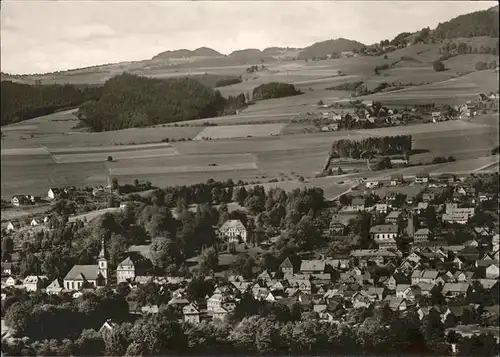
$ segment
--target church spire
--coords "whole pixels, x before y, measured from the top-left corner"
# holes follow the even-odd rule
[[[99,255],[99,259],[107,259],[107,252],[106,250],[104,236],[102,236],[101,243],[101,249]]]

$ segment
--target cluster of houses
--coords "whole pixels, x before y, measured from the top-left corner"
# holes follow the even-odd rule
[[[198,323],[204,320],[223,319],[232,312],[244,293],[250,293],[255,299],[289,306],[299,303],[304,311],[314,311],[320,321],[331,323],[343,323],[352,309],[387,305],[391,310],[403,312],[416,307],[421,320],[435,309],[444,321],[459,323],[465,311],[472,310],[478,314],[498,313],[500,244],[498,232],[487,227],[474,227],[475,238],[462,244],[451,245],[439,238],[440,232],[431,231],[421,219],[421,214],[426,211],[440,190],[453,187],[453,194],[449,202],[435,206],[437,218],[446,223],[467,224],[474,215],[476,205],[494,198],[491,194],[476,191],[454,175],[446,174],[433,178],[423,174],[415,177],[412,182],[423,184],[426,188],[420,199],[408,198],[404,210],[393,206],[395,193],[389,190],[385,198],[368,208],[365,197],[354,197],[350,204],[333,216],[329,232],[332,237],[341,236],[347,227],[341,218],[344,213],[373,210],[383,216],[383,223],[370,226],[372,248],[353,250],[348,254],[321,256],[317,259],[291,256],[283,260],[276,271],[263,271],[255,279],[246,279],[241,276],[224,274],[225,278],[206,277],[216,280],[216,289],[212,295],[198,301],[189,301],[185,290],[190,279],[182,277],[170,277],[162,278],[155,276],[149,246],[131,246],[125,259],[118,264],[115,271],[110,271],[108,255],[104,241],[95,265],[74,265],[63,278],[50,281],[45,276],[28,276],[22,281],[16,280],[12,263],[2,263],[2,276],[10,276],[2,281],[2,285],[24,288],[29,291],[45,290],[48,294],[72,293],[76,299],[84,290],[123,283],[129,284],[132,290],[138,285],[152,281],[161,286],[175,283],[179,288],[174,291],[168,305],[174,305],[182,311],[184,321]],[[218,228],[218,235],[229,243],[247,243],[249,232],[240,220],[228,220]],[[478,288],[494,296],[497,306],[485,306],[480,312],[476,306],[447,304],[476,293]],[[393,176],[385,183],[390,187],[398,187],[406,184],[402,176]],[[429,298],[440,293],[447,303],[437,305],[429,304]],[[157,313],[159,306],[144,306],[139,309],[143,313]],[[379,187],[381,182],[369,181],[364,183],[367,189]],[[402,237],[409,242],[409,249],[400,248]],[[102,328],[108,330],[112,328],[111,322]]]
[[[471,119],[478,115],[478,114],[482,112],[495,111],[499,111],[499,100],[500,96],[498,91],[495,93],[491,92],[490,94],[481,93],[477,99],[473,101],[469,100],[462,104],[454,106],[454,110],[455,110],[459,119]],[[444,121],[450,119],[446,114],[439,111],[435,111],[431,113],[433,123],[434,122]]]

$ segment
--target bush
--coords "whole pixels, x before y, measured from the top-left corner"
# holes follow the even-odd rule
[[[445,65],[440,61],[434,61],[433,64],[433,69],[437,72],[445,71],[446,69]]]
[[[324,105],[324,104],[323,100],[319,100],[317,103],[317,105]]]
[[[112,156],[108,156],[107,159],[108,162],[114,161],[113,160]]]
[[[298,179],[299,182],[304,182],[305,180],[303,176],[299,176]]]
[[[241,76],[236,78],[230,78],[222,79],[218,80],[215,84],[215,87],[222,87],[240,83],[242,82]]]
[[[486,62],[478,61],[475,65],[475,69],[479,71],[484,70],[488,68],[488,64]]]

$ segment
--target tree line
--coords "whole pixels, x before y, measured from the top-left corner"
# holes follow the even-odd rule
[[[236,97],[223,98],[219,92],[205,86],[194,79],[189,78],[157,79],[142,77],[125,73],[109,79],[102,88],[102,95],[99,100],[86,103],[79,108],[78,117],[96,131],[105,131],[177,122],[217,116],[227,114],[234,114],[236,110],[247,105],[243,93]]]
[[[79,87],[72,85],[32,85],[17,83],[10,81],[2,81],[0,91],[2,107],[1,112],[1,126],[49,114],[61,109],[75,107],[87,101],[99,98],[100,94],[100,88],[95,86],[87,86]]]
[[[267,83],[260,85],[253,90],[253,100],[261,100],[286,97],[298,95],[303,93],[301,91],[296,89],[294,85],[292,84],[277,82],[270,82],[272,83]]]
[[[399,135],[395,136],[371,137],[360,140],[341,139],[332,144],[332,148],[330,154],[332,157],[349,158],[359,159],[365,155],[365,153],[369,153],[372,155],[388,155],[398,153],[409,156],[412,146],[412,139],[411,135]]]

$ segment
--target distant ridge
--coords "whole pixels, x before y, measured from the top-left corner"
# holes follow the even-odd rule
[[[339,53],[347,51],[360,50],[366,46],[361,43],[356,41],[343,38],[338,38],[314,43],[314,44],[303,49],[299,54],[298,58],[303,59],[315,57],[323,57],[335,53]]]
[[[171,51],[165,51],[156,55],[151,59],[166,59],[173,58],[196,57],[219,57],[224,56],[217,51],[207,47],[201,47],[192,51],[187,49],[182,49]]]

